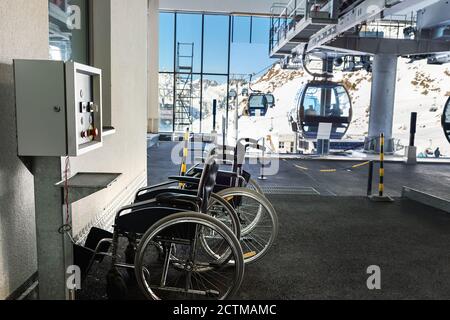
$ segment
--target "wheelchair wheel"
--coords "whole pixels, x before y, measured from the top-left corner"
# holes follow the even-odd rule
[[[239,288],[243,278],[244,270],[243,254],[238,239],[226,225],[214,218],[205,214],[190,212],[184,212],[168,216],[155,224],[145,233],[140,242],[137,250],[135,264],[135,273],[139,286],[147,298],[156,300],[201,299],[225,299],[234,295]],[[212,255],[206,251],[201,239],[206,234],[215,234],[214,238],[209,238],[208,246],[213,249],[216,255]],[[160,259],[161,247],[165,248],[164,259]],[[231,259],[236,262],[231,266],[227,263]]]
[[[261,188],[257,182],[254,179],[250,178],[247,185],[246,186],[248,189],[253,190],[257,192],[262,195],[264,195],[264,194]]]
[[[234,209],[224,198],[216,194],[212,193],[208,204],[207,215],[208,215],[220,221],[226,225],[239,239],[241,231],[241,226],[239,218],[236,211]]]
[[[125,300],[128,294],[127,277],[122,271],[116,268],[112,268],[108,273],[106,279],[106,289],[107,295],[109,300]]]
[[[220,191],[218,195],[222,197],[230,203],[236,211],[241,222],[241,232],[240,243],[244,253],[244,263],[250,263],[255,262],[262,258],[268,251],[271,247],[277,236],[278,232],[278,218],[275,210],[267,198],[255,191],[245,188],[231,188]]]
[[[237,239],[240,239],[241,229],[240,221],[236,212],[230,204],[223,198],[215,194],[211,194],[210,200],[208,206],[207,214],[223,223],[233,232]],[[219,261],[226,263],[230,260],[231,252],[230,250],[224,252],[221,247],[215,247],[217,234],[202,232],[200,237],[201,243],[206,252]],[[210,228],[209,231],[213,231]]]

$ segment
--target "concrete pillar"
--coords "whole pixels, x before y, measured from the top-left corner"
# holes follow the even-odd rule
[[[35,200],[36,222],[38,265],[39,287],[39,299],[44,300],[66,300],[70,298],[70,294],[66,284],[67,276],[66,272],[68,267],[73,265],[73,248],[69,237],[65,234],[62,234],[57,231],[66,223],[64,208],[63,210],[64,198],[63,189],[54,185],[62,180],[61,167],[61,157],[33,157],[33,170],[35,185]],[[67,222],[71,224],[71,219]]]
[[[392,134],[395,96],[397,68],[398,57],[396,55],[378,54],[374,56],[373,69],[373,74],[371,94],[370,114],[369,123],[369,133],[365,143],[365,152],[379,152],[379,137],[382,132],[385,136],[385,152],[390,153],[394,152],[394,146]]]
[[[159,130],[159,0],[149,0],[148,9],[148,40],[149,38],[148,47],[148,90],[148,133],[157,133]]]

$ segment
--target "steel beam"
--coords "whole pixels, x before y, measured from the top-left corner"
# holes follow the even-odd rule
[[[326,47],[345,52],[356,52],[364,54],[391,54],[399,56],[406,55],[415,55],[435,53],[446,52],[450,51],[450,41],[441,41],[425,39],[418,40],[406,39],[394,39],[372,38],[364,38],[347,36],[338,38],[328,43]]]

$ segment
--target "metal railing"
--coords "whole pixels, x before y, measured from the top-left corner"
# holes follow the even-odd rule
[[[354,36],[361,37],[375,38],[392,39],[415,39],[415,33],[417,17],[412,13],[408,15],[392,15],[382,20],[377,20],[360,26],[360,31]]]
[[[274,3],[271,8],[271,19],[270,38],[269,40],[271,53],[282,41],[286,39],[289,32],[296,27],[297,24],[302,21],[309,18],[324,18],[324,14],[330,18],[333,13],[333,6],[331,5],[334,0],[327,1],[319,0],[291,0],[287,3]]]

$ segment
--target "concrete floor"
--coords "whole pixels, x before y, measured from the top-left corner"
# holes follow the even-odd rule
[[[306,160],[290,159],[280,159],[279,164],[279,169],[276,175],[268,176],[268,180],[258,182],[264,187],[279,186],[313,188],[321,195],[328,196],[365,196],[367,192],[368,172],[368,165],[355,169],[345,170],[362,161],[356,161],[321,160],[315,159]],[[424,163],[411,166],[398,162],[385,163],[385,185],[386,193],[392,196],[401,196],[402,187],[405,186],[425,192],[450,200],[450,164],[444,162],[440,163]],[[161,142],[159,146],[155,146],[149,149],[148,163],[149,183],[154,184],[165,181],[169,175],[178,175],[180,166],[173,165],[170,159],[170,153],[174,144],[169,142]],[[373,192],[377,193],[378,183],[378,164],[374,165]],[[260,165],[245,166],[251,172],[253,177],[258,177],[260,173]],[[338,172],[327,173],[319,172],[323,169],[338,169]],[[301,170],[297,166],[309,169]]]
[[[450,215],[414,202],[397,198],[394,203],[374,203],[366,199],[367,167],[356,169],[350,172],[342,169],[349,166],[348,162],[302,160],[281,161],[279,174],[260,184],[267,186],[283,186],[314,188],[321,195],[267,195],[278,212],[280,223],[279,236],[273,248],[263,260],[246,268],[245,279],[236,299],[450,299],[450,251],[447,246],[450,241]],[[448,198],[450,171],[448,165],[423,164],[410,167],[400,164],[388,164],[386,170],[387,193],[396,196],[400,195],[401,187],[405,185]],[[170,163],[171,143],[163,143],[149,149],[149,180],[151,184],[165,181],[168,175],[178,174],[179,168]],[[107,259],[100,265],[96,265],[85,284],[81,299],[105,299],[105,276],[109,266]],[[381,267],[381,290],[368,290],[366,284],[368,276],[366,271],[371,264]],[[339,168],[337,173],[320,173],[318,169]],[[140,294],[133,289],[130,299],[140,299]],[[307,171],[298,169],[296,165],[307,167]],[[254,167],[250,169],[256,175],[258,168]]]

